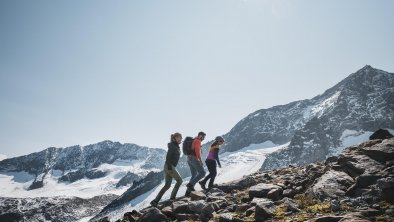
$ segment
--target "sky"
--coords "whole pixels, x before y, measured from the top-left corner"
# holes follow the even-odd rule
[[[194,136],[200,131],[207,132],[207,140],[226,133],[239,121],[250,113],[260,109],[288,103],[297,100],[311,98],[323,92],[367,64],[386,71],[394,72],[394,1],[337,0],[323,1],[241,0],[157,1],[113,1],[97,0],[43,1],[1,0],[0,8],[0,153],[13,157],[43,150],[48,147],[66,147],[76,145],[86,145],[108,140],[145,146],[165,148],[171,133],[180,132],[185,136]]]

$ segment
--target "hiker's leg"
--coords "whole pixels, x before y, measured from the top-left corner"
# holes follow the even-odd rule
[[[189,157],[187,162],[189,166],[191,173],[191,177],[189,183],[196,177],[197,173],[197,172],[193,163],[193,159],[190,158]]]
[[[164,187],[160,190],[158,194],[154,200],[158,203],[161,199],[164,194],[171,186],[172,178],[170,174],[169,175],[167,168],[166,170],[166,166],[164,170],[165,176],[165,183]]]
[[[181,177],[175,168],[173,168],[172,175],[171,175],[176,181],[176,183],[171,194],[170,199],[175,199],[180,186],[181,186],[182,182],[183,182]]]
[[[209,188],[213,187],[214,181],[216,177],[217,173],[216,161],[213,165],[213,167],[211,167],[212,172],[210,173],[212,174],[208,187],[211,187]]]
[[[206,173],[203,166],[201,164],[197,159],[197,171],[198,173],[195,179],[195,182],[193,184],[197,183],[200,179],[205,178],[203,177],[207,174]]]

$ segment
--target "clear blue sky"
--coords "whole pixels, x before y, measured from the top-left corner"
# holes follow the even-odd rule
[[[171,132],[178,131],[186,135],[194,135],[201,130],[206,131],[209,139],[227,132],[240,120],[248,114],[258,109],[314,97],[367,64],[390,72],[394,72],[394,1],[333,0],[325,1],[238,0],[210,1],[103,1],[38,1],[1,0],[0,8],[0,152],[11,157],[42,150],[50,146],[65,147],[78,144],[85,145],[108,139],[114,141],[134,143],[151,147],[165,147]]]

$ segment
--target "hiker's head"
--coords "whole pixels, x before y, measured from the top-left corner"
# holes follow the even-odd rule
[[[177,132],[171,135],[171,142],[178,142],[176,143],[180,144],[182,140],[182,135],[179,133]]]
[[[215,141],[219,143],[219,144],[223,144],[225,140],[224,139],[222,136],[217,136],[215,139]]]
[[[201,132],[198,133],[198,137],[202,140],[204,140],[206,135],[205,133],[201,131]]]

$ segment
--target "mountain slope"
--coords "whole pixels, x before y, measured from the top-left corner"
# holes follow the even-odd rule
[[[251,144],[259,144],[267,141],[271,141],[276,144],[284,144],[290,142],[287,148],[269,155],[261,169],[271,169],[285,166],[289,164],[306,164],[317,160],[321,160],[335,153],[343,144],[342,137],[349,131],[355,131],[360,134],[371,133],[379,128],[394,129],[394,74],[373,68],[367,65],[316,97],[306,100],[296,101],[285,105],[275,106],[271,108],[258,110],[250,114],[235,125],[224,137],[226,141],[222,148],[222,152],[239,150]]]
[[[326,92],[325,92],[334,95],[316,107],[322,107],[321,111],[316,114],[312,114],[313,118],[308,121],[303,127],[296,131],[287,148],[268,156],[262,167],[263,170],[286,166],[290,164],[304,165],[318,160],[322,160],[336,152],[336,149],[343,146],[343,140],[341,140],[346,132],[350,130],[361,133],[372,132],[380,128],[394,129],[394,73],[389,73],[367,66],[353,74]]]

